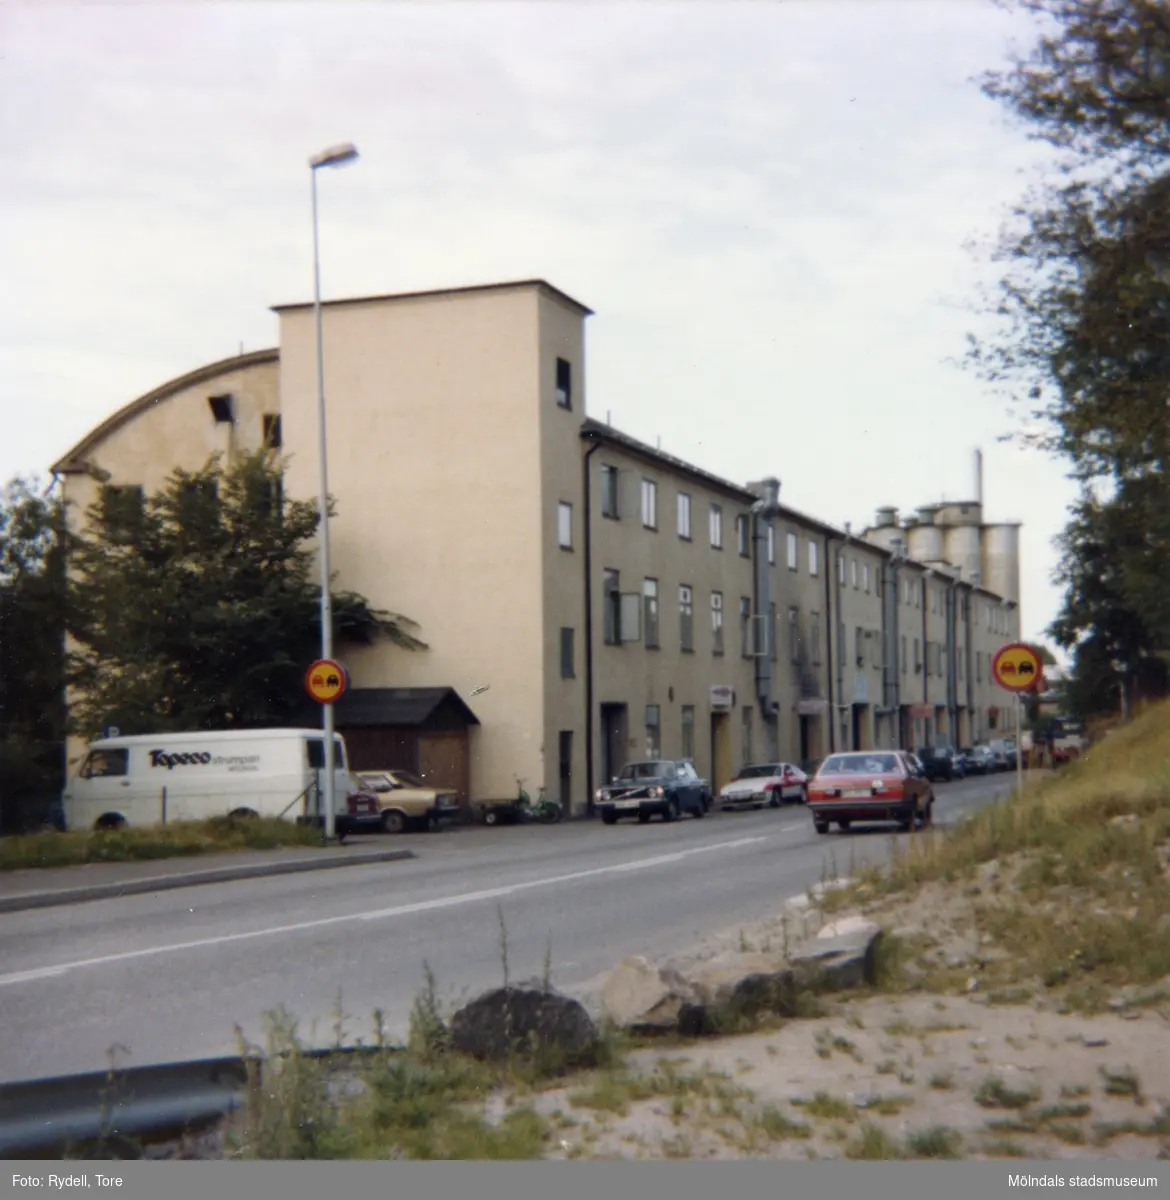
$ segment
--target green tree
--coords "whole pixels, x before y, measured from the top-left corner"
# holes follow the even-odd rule
[[[1015,208],[995,251],[1003,274],[987,305],[993,332],[983,339],[971,338],[969,361],[984,378],[1002,389],[1024,429],[1016,436],[1064,457],[1086,489],[1061,540],[1060,580],[1066,587],[1065,603],[1050,632],[1061,646],[1073,651],[1073,678],[1068,695],[1083,714],[1115,708],[1117,692],[1164,687],[1170,628],[1161,580],[1170,568],[1165,471],[1170,464],[1170,129],[1170,6],[1163,0],[1006,0],[1003,6],[1032,13],[1042,25],[1036,43],[1007,69],[985,75],[983,90],[1021,119],[1030,134],[1056,152],[1055,170]]]
[[[316,557],[309,545],[320,523],[315,503],[287,500],[282,491],[282,464],[273,455],[262,453],[240,458],[225,470],[217,456],[198,472],[175,471],[161,490],[151,496],[106,486],[69,546],[71,630],[78,647],[70,656],[70,678],[79,691],[73,714],[79,733],[91,736],[109,722],[128,732],[271,726],[292,719],[303,702],[303,673],[319,652],[319,584],[314,578]],[[414,623],[397,614],[376,611],[358,594],[334,595],[335,645],[368,644],[382,637],[413,651],[425,645],[409,631]]]
[[[62,505],[42,494],[33,481],[18,478],[9,482],[0,495],[0,820],[6,829],[17,823],[18,812],[29,801],[52,797],[61,787],[64,759],[64,665],[65,591],[61,549]]]

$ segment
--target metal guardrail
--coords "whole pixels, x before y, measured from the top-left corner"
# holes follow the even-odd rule
[[[94,1072],[0,1085],[0,1159],[41,1158],[72,1154],[104,1143],[116,1153],[104,1153],[99,1157],[133,1157],[134,1143],[157,1141],[208,1125],[224,1117],[245,1104],[250,1068],[256,1080],[262,1080],[265,1059],[230,1056]],[[306,1047],[299,1052],[309,1058],[338,1058],[401,1052],[397,1045],[382,1046]]]
[[[76,1147],[108,1138],[135,1138],[193,1127],[224,1116],[241,1103],[248,1083],[247,1061],[241,1057],[230,1057],[132,1068],[0,1085],[0,1158],[65,1153]]]

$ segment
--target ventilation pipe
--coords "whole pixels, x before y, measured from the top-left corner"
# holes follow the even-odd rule
[[[882,586],[883,590],[883,622],[885,634],[885,651],[883,657],[883,714],[891,716],[895,723],[892,733],[892,743],[897,744],[900,734],[896,722],[900,704],[899,623],[899,568],[905,556],[903,540],[899,538],[893,540],[889,558],[883,566]]]
[[[754,646],[756,692],[767,735],[769,761],[779,758],[778,722],[779,704],[774,696],[771,649],[777,633],[771,620],[772,588],[771,568],[767,553],[768,530],[773,528],[773,519],[780,513],[779,500],[780,481],[773,477],[767,477],[755,489],[761,498],[751,508],[753,546],[754,608],[760,626],[766,630],[762,646],[758,643]]]

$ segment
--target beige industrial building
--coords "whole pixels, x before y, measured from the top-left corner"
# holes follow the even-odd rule
[[[1004,727],[1010,699],[990,681],[990,659],[1019,630],[1018,527],[983,526],[981,501],[923,509],[903,522],[888,508],[861,535],[786,508],[776,479],[735,484],[641,443],[586,415],[585,326],[591,310],[542,280],[328,302],[323,307],[333,554],[339,585],[416,621],[427,650],[410,652],[389,644],[340,650],[352,682],[336,713],[356,767],[402,765],[458,789],[465,802],[515,796],[518,779],[585,810],[596,787],[629,759],[649,755],[690,757],[717,788],[746,760],[812,760],[834,749],[976,741]],[[160,486],[172,470],[272,444],[287,456],[286,492],[310,500],[317,492],[316,342],[311,305],[278,306],[279,346],[202,367],[126,405],[68,452],[53,468],[76,515],[108,488],[128,503]],[[81,749],[70,742],[71,769]]]

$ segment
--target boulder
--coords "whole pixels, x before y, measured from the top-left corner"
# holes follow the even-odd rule
[[[793,971],[779,958],[760,953],[735,953],[720,956],[705,964],[690,979],[702,1003],[710,1010],[746,1015],[772,1011],[782,1015],[796,1015],[797,981]]]
[[[603,1003],[608,1016],[617,1027],[646,1033],[672,1031],[681,1027],[680,1017],[690,1026],[702,1021],[697,1013],[699,998],[695,988],[680,972],[669,966],[659,966],[641,955],[623,959],[608,977],[603,988]]]
[[[852,914],[840,918],[827,924],[818,931],[817,938],[826,940],[831,938],[852,937],[862,937],[867,936],[875,939],[882,930],[879,925],[865,917],[857,914]]]
[[[828,937],[820,936],[795,948],[789,956],[799,986],[821,991],[836,991],[853,989],[874,981],[875,946],[882,932],[878,926],[867,928],[854,927],[851,931]]]
[[[597,1027],[579,1002],[555,991],[538,988],[509,986],[490,991],[478,997],[453,1014],[450,1023],[451,1041],[457,1050],[483,1060],[502,1061],[515,1055],[555,1058],[567,1064],[585,1065],[594,1057],[599,1039]]]

